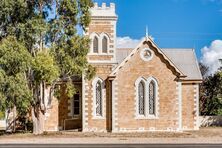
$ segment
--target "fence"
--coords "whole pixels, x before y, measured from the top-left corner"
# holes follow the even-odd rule
[[[222,126],[222,116],[199,116],[199,121],[200,127],[217,126]]]
[[[6,128],[6,120],[0,120],[0,130],[5,130]]]

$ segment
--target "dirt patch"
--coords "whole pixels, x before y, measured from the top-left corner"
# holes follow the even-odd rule
[[[209,127],[207,128],[200,128],[200,130],[199,131],[195,131],[175,132],[145,132],[125,133],[96,133],[88,132],[88,133],[69,131],[49,132],[45,132],[44,134],[40,135],[34,135],[31,133],[24,133],[8,134],[4,134],[0,136],[0,138],[47,138],[84,138],[88,137],[91,138],[95,138],[100,137],[125,139],[126,138],[205,138],[210,137],[208,138],[217,137],[222,137],[222,127]]]

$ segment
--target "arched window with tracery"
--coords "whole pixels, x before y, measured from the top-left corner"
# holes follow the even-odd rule
[[[93,91],[93,118],[95,119],[99,119],[104,117],[104,109],[103,104],[104,106],[104,99],[103,101],[104,97],[104,88],[103,84],[104,86],[103,82],[104,83],[102,79],[98,77],[97,77],[92,81]]]
[[[144,82],[141,81],[138,86],[138,100],[139,98],[138,103],[138,111],[139,115],[145,115],[145,87]]]
[[[103,53],[107,53],[108,51],[108,40],[106,36],[105,35],[102,39],[102,51]]]
[[[156,96],[156,85],[154,81],[152,81],[154,80],[150,81],[149,86],[149,91],[148,95],[149,93],[149,99],[148,97],[149,101],[149,114],[151,115],[155,115],[155,110]]]
[[[96,101],[95,99],[96,103],[95,101],[96,112],[96,116],[102,116],[102,85],[101,81],[98,81],[96,84],[96,99],[95,97]]]
[[[98,38],[95,36],[93,39],[93,53],[98,53],[98,50],[99,46],[98,48],[99,43],[98,42]]]
[[[151,119],[158,118],[159,112],[159,102],[158,93],[159,89],[158,82],[154,77],[145,78],[143,77],[139,77],[135,82],[136,97],[135,101],[136,101],[135,111],[136,118],[141,119]]]

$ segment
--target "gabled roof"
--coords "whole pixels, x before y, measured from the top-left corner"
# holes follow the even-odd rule
[[[152,46],[156,48],[157,50],[169,63],[181,77],[186,77],[186,75],[177,67],[175,63],[173,63],[173,61],[169,58],[167,56],[153,41],[151,38],[147,37],[143,38],[136,48],[134,48],[128,56],[116,67],[110,75],[111,76],[117,75],[116,74],[121,67],[124,66],[124,65],[136,52],[139,47],[141,47],[143,43],[149,41],[152,45]]]
[[[187,77],[184,78],[184,80],[199,80],[201,81],[203,79],[201,74],[198,62],[195,54],[195,50],[194,49],[168,48],[162,48],[162,50],[177,66]],[[131,48],[117,48],[117,52],[116,50],[117,55],[116,58],[118,63],[120,63],[131,53],[133,49]]]
[[[187,75],[187,77],[183,79],[185,80],[202,80],[202,77],[199,66],[195,53],[194,49],[162,49],[165,54],[174,62],[181,71]]]
[[[117,48],[116,53],[116,59],[118,64],[119,64],[131,53],[133,49],[131,48]]]

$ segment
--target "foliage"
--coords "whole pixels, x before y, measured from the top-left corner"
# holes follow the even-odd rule
[[[204,80],[200,87],[200,114],[203,115],[222,115],[222,71],[218,70],[215,74],[209,75],[208,76],[204,75]],[[208,68],[205,66],[203,67],[206,67],[201,69],[201,70],[205,70]],[[204,72],[207,73],[206,71]]]
[[[57,77],[58,79],[59,73],[59,69],[55,62],[54,57],[47,52],[48,51],[45,51],[37,53],[36,57],[33,59],[32,64],[33,73],[33,77],[36,83],[38,84],[42,81],[44,81],[48,83],[52,83]]]
[[[1,110],[4,111],[5,107],[10,108],[11,108],[15,105],[17,107],[18,113],[23,114],[25,114],[27,109],[28,109],[30,104],[31,98],[31,93],[29,89],[26,77],[26,73],[30,65],[31,59],[31,57],[28,52],[24,45],[18,42],[15,37],[9,36],[8,37],[2,40],[0,44],[0,87],[1,93],[0,91],[1,99]]]
[[[0,111],[0,120],[5,118],[5,112],[4,111]]]
[[[44,92],[47,84],[51,84],[53,92],[59,92],[60,87],[57,85],[62,81],[66,81],[67,94],[71,97],[75,92],[75,87],[72,82],[72,77],[75,76],[82,77],[83,73],[88,79],[92,78],[95,73],[95,68],[88,64],[86,57],[88,52],[90,39],[78,33],[77,27],[85,31],[90,21],[90,14],[89,10],[93,5],[92,0],[8,0],[4,0],[0,2],[0,110],[4,110],[15,106],[19,114],[23,115],[32,108],[35,113],[33,118],[39,118],[40,113],[44,115],[45,110],[44,103]]]

